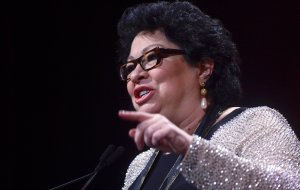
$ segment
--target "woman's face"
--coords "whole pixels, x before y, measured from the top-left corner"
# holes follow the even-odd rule
[[[191,66],[187,63],[182,55],[173,55],[162,59],[160,65],[152,70],[146,71],[143,70],[139,64],[130,74],[130,79],[127,84],[127,89],[135,109],[138,111],[143,111],[151,113],[159,113],[165,116],[175,123],[181,117],[185,117],[184,114],[199,108],[200,94],[199,73],[200,71],[198,67]],[[132,42],[130,54],[128,60],[132,60],[138,58],[145,52],[157,47],[176,49],[180,49],[177,45],[167,40],[167,39],[163,32],[157,31],[153,33],[147,32],[142,32],[137,35]]]

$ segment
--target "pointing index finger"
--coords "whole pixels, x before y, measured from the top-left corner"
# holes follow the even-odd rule
[[[136,121],[141,122],[151,118],[154,115],[152,114],[144,112],[132,111],[130,111],[120,110],[118,114],[120,118],[125,119],[123,120]]]

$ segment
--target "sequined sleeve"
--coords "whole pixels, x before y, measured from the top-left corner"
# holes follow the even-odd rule
[[[275,110],[267,107],[250,108],[221,127],[214,135],[210,141],[206,140],[194,135],[193,140],[187,153],[179,168],[187,181],[194,184],[198,189],[296,189],[300,190],[300,148],[299,141],[282,115]]]

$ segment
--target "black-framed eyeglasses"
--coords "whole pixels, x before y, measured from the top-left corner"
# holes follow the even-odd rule
[[[161,62],[163,58],[166,58],[170,56],[177,55],[185,54],[186,53],[182,50],[178,49],[169,49],[157,47],[154,48],[144,53],[143,55],[136,59],[128,61],[126,64],[121,65],[120,70],[120,74],[121,80],[125,81],[129,81],[130,79],[129,74],[136,68],[137,64],[139,64],[143,70],[148,71],[158,66]]]

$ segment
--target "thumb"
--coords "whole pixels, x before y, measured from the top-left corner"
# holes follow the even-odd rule
[[[128,134],[130,134],[128,135],[132,138],[134,138],[136,133],[136,129],[134,128],[132,129],[130,129]]]

